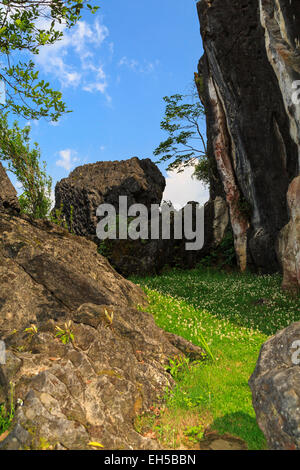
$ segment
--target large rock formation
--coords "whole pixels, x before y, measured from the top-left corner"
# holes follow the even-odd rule
[[[149,223],[149,239],[129,240],[106,240],[100,243],[99,249],[102,254],[107,257],[116,270],[126,277],[132,275],[152,275],[159,274],[163,269],[175,267],[185,269],[192,269],[207,256],[213,251],[217,250],[225,235],[230,233],[228,210],[225,201],[221,197],[216,197],[216,199],[208,201],[204,206],[204,246],[199,250],[187,250],[185,245],[189,242],[184,235],[184,224],[182,227],[183,238],[179,239],[175,239],[174,234],[174,215],[171,215],[170,222],[170,239],[163,239],[161,231],[162,223],[161,213],[159,217],[160,229],[159,239],[153,239],[150,237],[151,231],[151,220]],[[193,231],[196,227],[195,209],[199,204],[194,201],[190,201],[187,205],[192,205],[193,209],[193,221],[192,219]],[[220,248],[220,256],[214,261],[226,264]],[[182,210],[182,220],[184,220],[184,214],[185,206]],[[232,242],[232,236],[230,235],[229,243]]]
[[[199,64],[198,89],[207,112],[208,146],[209,157],[215,161],[222,184],[222,190],[216,182],[214,190],[221,197],[223,189],[228,204],[238,260],[242,270],[251,264],[259,271],[268,272],[278,270],[279,265],[275,250],[279,231],[289,222],[286,195],[290,183],[299,172],[299,112],[282,91],[290,81],[299,79],[299,41],[298,37],[299,12],[295,2],[260,0],[202,0],[197,4],[205,53]],[[285,70],[279,80],[278,70]]]
[[[284,227],[280,233],[278,247],[279,257],[281,261],[283,269],[283,274],[284,274],[282,287],[287,290],[293,290],[297,293],[300,289],[300,176],[299,176],[293,180],[289,188],[287,198],[290,211],[290,222]]]
[[[131,204],[142,203],[149,209],[152,204],[160,204],[165,186],[165,180],[158,168],[151,160],[140,160],[136,157],[129,160],[110,162],[100,162],[76,168],[69,177],[62,180],[56,185],[55,193],[56,197],[55,212],[62,207],[62,213],[69,227],[77,234],[86,236],[98,243],[101,254],[107,257],[118,272],[125,276],[133,274],[141,275],[158,273],[167,265],[173,267],[192,268],[217,245],[221,242],[229,223],[228,210],[224,199],[217,197],[205,205],[205,243],[202,250],[189,252],[185,250],[186,240],[174,240],[172,225],[171,230],[171,240],[163,240],[160,232],[160,239],[155,239],[139,240],[123,239],[99,241],[96,235],[96,228],[99,220],[96,216],[97,207],[102,203],[111,203],[119,213],[119,196],[128,196],[128,208]],[[127,224],[128,220],[118,219],[117,225],[123,223]],[[149,235],[151,232],[151,223],[149,219]]]
[[[135,157],[128,160],[99,162],[78,167],[66,178],[57,183],[55,190],[55,210],[62,206],[65,218],[76,234],[90,237],[96,241],[96,228],[98,221],[96,215],[96,211],[99,205],[105,203],[112,204],[118,211],[119,205],[119,196],[128,196],[128,207],[133,204],[140,203],[150,208],[151,204],[160,204],[165,186],[165,179],[155,164],[149,159],[141,160]],[[74,207],[72,225],[70,221],[71,205]]]
[[[270,449],[283,450],[290,450],[295,449],[300,450],[300,366],[300,322],[297,322],[278,333],[267,341],[262,347],[255,370],[249,382],[252,391],[253,401],[253,405],[256,413],[257,421],[267,440]]]
[[[20,209],[17,197],[16,191],[8,177],[5,170],[3,166],[0,161],[0,186],[1,190],[0,195],[0,210],[9,210],[13,212],[19,212]]]
[[[287,113],[290,121],[290,129],[291,137],[298,146],[299,166],[300,168],[300,105],[295,102],[299,99],[293,99],[293,95],[297,98],[296,88],[299,88],[299,84],[294,83],[300,79],[300,45],[299,41],[300,21],[300,16],[299,3],[295,0],[279,0],[275,2],[271,0],[260,0],[259,4],[260,8],[261,22],[265,32],[265,41],[268,58],[272,66],[277,77]]]
[[[147,303],[142,290],[116,273],[107,260],[97,253],[97,246],[85,238],[72,235],[67,231],[47,221],[30,221],[28,217],[20,217],[0,208],[0,338],[6,344],[6,362],[1,355],[0,374],[0,403],[6,402],[8,410],[13,400],[16,411],[11,428],[0,439],[0,449],[84,449],[95,448],[89,444],[96,441],[107,449],[149,449],[157,447],[157,443],[138,434],[134,428],[134,420],[137,415],[148,409],[173,381],[164,368],[170,358],[187,353],[194,359],[204,358],[204,353],[201,349],[172,334],[167,335],[156,325],[152,316],[136,309],[137,305],[146,307]],[[0,186],[0,199],[6,198]]]
[[[131,283],[125,280],[113,270],[106,259],[97,254],[97,246],[84,238],[75,236],[47,221],[39,221],[31,222],[26,218],[12,217],[8,214],[1,213],[0,224],[0,239],[1,243],[0,262],[0,333],[3,338],[16,328],[21,330],[30,323],[34,323],[52,318],[58,320],[66,317],[84,303],[127,306],[133,307],[138,304],[143,304],[144,298],[142,291]]]

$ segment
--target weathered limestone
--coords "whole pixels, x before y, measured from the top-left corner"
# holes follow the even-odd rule
[[[284,329],[271,338],[262,346],[257,364],[249,382],[252,391],[253,405],[256,413],[257,421],[267,440],[270,449],[283,450],[300,450],[300,369],[299,365],[300,353],[300,322],[297,322]]]
[[[107,161],[84,165],[73,170],[69,176],[57,183],[55,190],[55,209],[59,209],[63,204],[63,214],[70,226],[71,205],[73,208],[72,228],[77,235],[87,236],[96,241],[96,228],[98,221],[96,215],[96,211],[99,205],[105,203],[112,204],[117,210],[119,206],[119,196],[128,196],[128,207],[133,204],[140,203],[150,208],[151,204],[160,204],[165,186],[165,179],[156,165],[149,159],[141,160],[135,157],[128,160],[111,162]]]
[[[226,199],[230,209],[231,223],[235,238],[236,251],[241,269],[253,265],[258,271],[271,272],[280,269],[276,251],[276,245],[279,232],[288,222],[288,210],[286,200],[288,186],[299,171],[298,155],[299,151],[295,121],[299,122],[298,111],[293,108],[287,113],[289,105],[282,91],[286,84],[278,79],[274,63],[270,63],[270,49],[280,50],[277,44],[278,35],[272,25],[272,4],[276,4],[286,19],[286,23],[291,24],[291,19],[295,16],[298,25],[299,17],[296,2],[247,0],[202,0],[197,4],[205,53],[199,64],[198,76],[203,86],[199,86],[199,92],[206,109],[208,138],[208,153],[216,162]],[[293,33],[299,31],[294,24],[288,28],[290,35],[290,48],[288,57],[283,54],[282,60],[287,62],[281,66],[277,61],[277,67],[287,67],[287,63],[292,64],[286,74],[296,80],[298,76],[298,50]],[[275,37],[270,45],[267,39],[269,33]],[[270,31],[266,32],[261,23],[262,18]]]
[[[296,292],[300,290],[300,176],[299,176],[293,180],[289,188],[287,198],[290,211],[290,221],[282,230],[279,237],[278,250],[283,270],[283,282],[282,287],[287,290]]]
[[[136,309],[138,305],[146,307],[147,301],[142,290],[116,273],[105,258],[97,254],[97,246],[83,237],[75,236],[47,221],[31,221],[26,217],[17,217],[5,211],[0,211],[0,339],[6,342],[6,363],[0,366],[0,403],[6,402],[10,407],[11,387],[16,411],[14,422],[7,437],[0,442],[0,449],[91,449],[90,442],[97,442],[107,449],[157,449],[157,442],[143,437],[134,430],[134,421],[136,416],[149,409],[166,388],[173,386],[173,378],[164,370],[169,358],[187,353],[198,359],[205,358],[204,352],[198,347],[165,333],[157,327],[152,316]],[[61,328],[67,339],[64,344],[57,334],[57,327]]]

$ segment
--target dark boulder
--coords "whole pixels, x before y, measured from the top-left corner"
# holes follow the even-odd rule
[[[187,268],[194,268],[199,261],[221,242],[229,222],[228,210],[225,200],[219,196],[205,205],[205,237],[203,249],[196,251],[188,251],[184,248],[187,240],[174,240],[172,220],[171,221],[171,240],[164,240],[160,234],[159,239],[150,239],[151,223],[149,219],[149,238],[136,240],[126,239],[109,240],[100,241],[96,235],[96,229],[99,219],[96,215],[97,207],[103,203],[108,203],[114,206],[118,215],[119,203],[119,196],[128,196],[128,208],[131,204],[142,203],[150,210],[152,204],[160,204],[165,186],[165,180],[158,168],[151,160],[141,160],[134,158],[126,161],[106,162],[100,162],[76,168],[69,177],[62,180],[56,185],[56,198],[55,211],[62,206],[62,214],[68,225],[76,234],[83,235],[98,243],[100,253],[107,257],[118,272],[127,277],[133,274],[142,275],[159,273],[165,266]],[[123,223],[129,224],[131,219],[118,219],[116,225]]]
[[[219,246],[228,230],[229,226],[229,218],[227,204],[221,197],[217,197],[214,201],[207,202],[204,207],[204,246],[199,250],[187,250],[186,245],[189,241],[184,237],[178,240],[174,238],[174,217],[171,216],[170,223],[170,232],[171,236],[169,240],[163,239],[161,233],[158,240],[154,239],[124,240],[105,240],[100,243],[99,247],[100,253],[107,257],[110,262],[118,272],[127,277],[131,275],[150,275],[159,274],[163,269],[175,267],[185,269],[190,269],[195,268],[197,264]],[[197,202],[192,201],[188,202],[193,206],[193,231],[196,227],[195,222],[195,209]],[[162,219],[160,214],[159,219],[161,228]],[[151,232],[151,227],[149,222],[149,235]],[[184,235],[184,225],[182,231]],[[182,209],[183,215],[185,208]],[[181,219],[184,220],[184,214]]]
[[[256,413],[257,421],[267,440],[270,449],[283,450],[300,450],[300,369],[299,365],[300,361],[300,322],[297,322],[284,329],[271,338],[262,346],[257,364],[249,382],[252,391],[253,405]]]
[[[282,16],[274,14],[274,2],[267,0],[260,2],[256,0],[202,0],[197,3],[205,54],[200,62],[198,74],[199,92],[206,108],[208,140],[208,150],[215,161],[230,212],[231,223],[235,239],[235,247],[240,267],[243,271],[248,266],[254,266],[257,271],[272,272],[279,269],[279,262],[276,253],[276,245],[279,232],[288,223],[288,210],[286,202],[286,195],[289,184],[299,171],[298,155],[299,151],[295,121],[298,119],[295,106],[291,108],[292,118],[287,111],[288,105],[282,89],[291,90],[281,83],[270,57],[270,52],[267,48],[266,34],[274,32],[274,24]],[[282,1],[275,3],[284,6],[284,17],[295,18],[295,24],[300,20],[294,2]],[[267,10],[274,23],[266,20],[267,33],[261,22],[263,16],[260,6]],[[285,72],[295,80],[300,79],[295,63],[292,72]],[[218,195],[222,196],[217,177],[212,190]],[[298,59],[292,45],[289,57],[293,56],[294,64]],[[284,24],[282,24],[282,41],[286,40]]]
[[[118,212],[119,204],[119,196],[128,196],[128,206],[138,203],[143,204],[148,208],[153,204],[160,204],[165,186],[165,179],[155,164],[149,159],[141,160],[135,157],[128,160],[99,162],[78,167],[66,178],[57,183],[55,190],[55,210],[62,208],[63,215],[75,234],[91,237],[96,242],[96,227],[98,222],[96,211],[99,205],[105,203],[112,204]],[[72,221],[70,220],[71,206],[73,207],[73,214]]]

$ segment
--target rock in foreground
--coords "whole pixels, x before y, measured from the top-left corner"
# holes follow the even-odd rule
[[[107,260],[98,254],[96,245],[82,237],[78,237],[70,234],[65,230],[45,221],[38,221],[31,223],[25,218],[11,216],[6,213],[1,213],[0,220],[0,335],[5,338],[13,329],[21,329],[32,323],[46,321],[50,319],[58,320],[67,317],[83,304],[88,303],[130,307],[145,303],[145,297],[143,293],[138,287],[122,278],[109,264]]]
[[[51,223],[41,221],[31,222],[26,218],[13,216],[6,212],[0,212],[0,337],[6,344],[6,364],[0,366],[0,403],[6,402],[9,407],[12,394],[16,410],[14,421],[9,434],[0,444],[0,449],[85,449],[94,448],[88,444],[96,441],[107,449],[151,449],[157,447],[157,443],[138,434],[134,429],[134,420],[137,415],[147,410],[173,381],[164,367],[170,357],[182,354],[182,349],[188,352],[195,349],[177,341],[181,350],[172,345],[172,334],[169,338],[155,323],[151,315],[138,311],[134,307],[138,304],[146,304],[146,298],[140,288],[122,278],[97,251],[97,246],[86,239],[72,235]],[[58,331],[63,332],[61,337],[57,336]],[[203,355],[198,347],[199,357]]]
[[[267,440],[270,449],[281,450],[287,450],[300,449],[300,367],[297,363],[300,358],[300,322],[297,322],[284,329],[268,340],[262,347],[255,370],[249,382],[252,391],[253,401],[253,405],[256,413],[257,421]]]

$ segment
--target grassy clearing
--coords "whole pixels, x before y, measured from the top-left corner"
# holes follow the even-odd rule
[[[148,295],[150,303],[150,311],[154,316],[158,325],[166,330],[181,335],[201,347],[203,334],[216,360],[189,366],[188,371],[183,368],[176,378],[178,383],[173,391],[166,394],[163,408],[153,415],[141,417],[138,425],[140,430],[153,433],[167,446],[173,448],[185,445],[181,434],[187,434],[196,427],[217,431],[221,434],[228,433],[241,438],[246,442],[249,449],[265,449],[265,440],[257,425],[252,404],[248,380],[254,369],[262,343],[271,335],[295,321],[300,320],[300,297],[292,298],[280,290],[281,279],[279,275],[269,276],[257,276],[252,274],[228,273],[203,268],[190,271],[173,270],[160,276],[132,279],[142,286]],[[184,422],[187,412],[194,418],[189,426]],[[186,433],[182,430],[182,426],[186,426]]]
[[[10,406],[8,410],[6,404],[0,404],[0,443],[2,439],[3,440],[6,435],[6,434],[12,423],[14,416],[15,411],[13,399],[14,390],[13,385],[14,384],[10,383]]]

